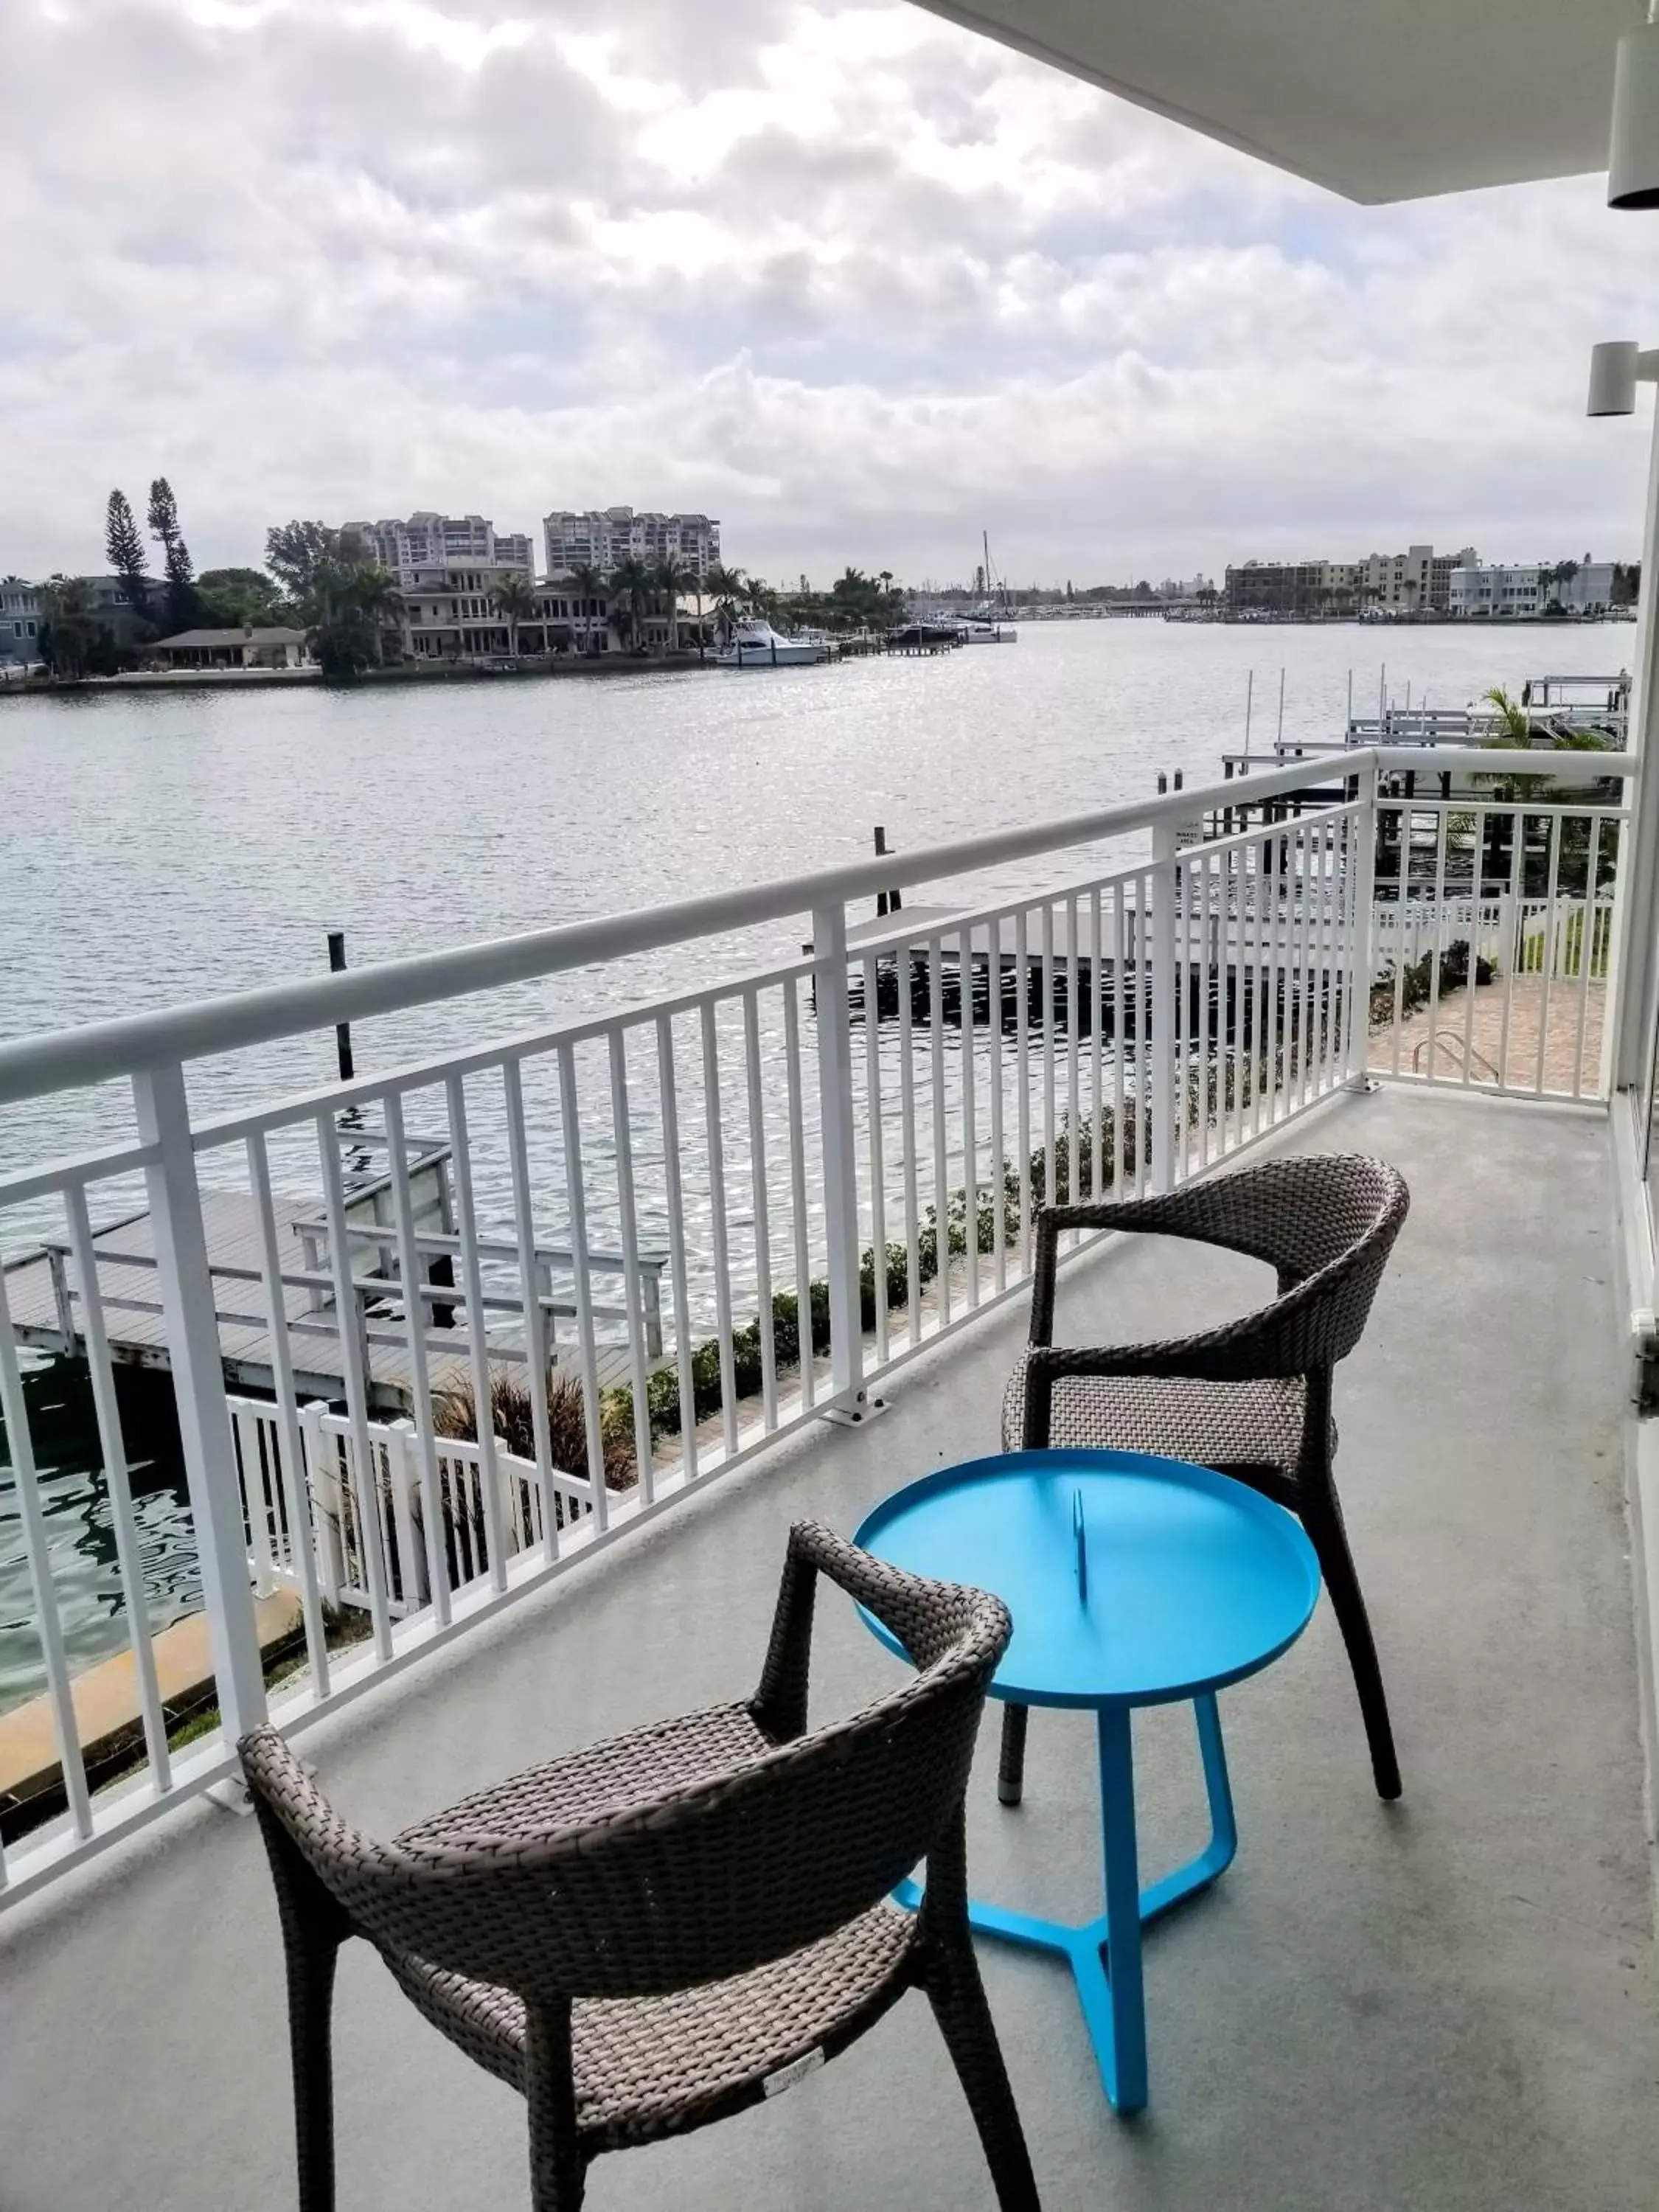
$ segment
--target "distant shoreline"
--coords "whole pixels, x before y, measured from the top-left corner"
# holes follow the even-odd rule
[[[327,687],[341,691],[397,685],[472,682],[513,682],[539,678],[604,678],[648,673],[681,673],[719,665],[692,653],[671,656],[598,655],[526,660],[514,668],[492,668],[468,663],[410,662],[366,671],[348,679],[327,679],[319,668],[141,671],[62,682],[49,678],[0,679],[0,702],[10,697],[75,698],[114,692],[167,692],[192,690],[226,692],[264,689]]]

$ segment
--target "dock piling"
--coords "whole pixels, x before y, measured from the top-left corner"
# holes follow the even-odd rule
[[[336,1025],[337,1053],[339,1079],[343,1083],[354,1079],[354,1062],[349,1022],[342,1022]],[[344,972],[347,966],[344,931],[332,927],[326,933],[327,951],[331,972]]]
[[[890,890],[878,890],[877,894],[877,914],[878,917],[902,911],[902,890],[896,887]],[[873,833],[875,854],[878,857],[885,856],[889,851],[884,826],[876,825]]]

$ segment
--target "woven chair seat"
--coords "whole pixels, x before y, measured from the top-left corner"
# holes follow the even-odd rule
[[[1295,1474],[1301,1447],[1306,1392],[1301,1377],[1219,1382],[1181,1377],[1061,1376],[1054,1384],[1049,1442],[1054,1448],[1096,1448],[1155,1454],[1218,1469],[1263,1467],[1288,1478]],[[1026,1354],[1017,1359],[1005,1396],[1002,1416],[1002,1449],[1015,1451],[1023,1446]]]
[[[641,1998],[577,2001],[572,2010],[577,2127],[595,2152],[670,2134],[763,2096],[766,2081],[812,2053],[831,2055],[910,1984],[902,1969],[916,1938],[915,1916],[885,1900],[818,1943],[745,1973],[692,1990]],[[525,2008],[512,1992],[389,1954],[386,1961],[405,1994],[428,2021],[482,2067],[524,2091]]]

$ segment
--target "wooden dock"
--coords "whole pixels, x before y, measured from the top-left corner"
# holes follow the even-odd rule
[[[275,1389],[271,1324],[262,1264],[260,1222],[255,1198],[241,1191],[204,1191],[204,1220],[226,1383],[234,1390],[268,1395]],[[334,1402],[344,1395],[346,1358],[320,1206],[315,1200],[275,1194],[273,1206],[283,1264],[282,1297],[298,1394]],[[359,1331],[372,1413],[403,1414],[411,1404],[411,1359],[387,1216],[388,1177],[356,1191],[346,1210],[358,1309],[350,1323]],[[153,1217],[142,1211],[99,1230],[92,1241],[112,1358],[117,1366],[170,1371],[171,1360],[161,1305]],[[67,1247],[53,1243],[6,1264],[6,1291],[18,1342],[45,1352],[79,1358],[86,1349],[82,1293]],[[410,1170],[418,1244],[431,1284],[452,1285],[459,1243],[451,1228],[447,1152],[428,1150]],[[453,1304],[426,1300],[428,1370],[434,1395],[457,1388],[470,1377],[472,1348],[460,1291]],[[523,1363],[526,1332],[521,1297],[486,1291],[482,1324],[491,1363]],[[558,1247],[538,1247],[543,1309],[552,1364],[575,1362],[576,1346],[557,1330],[574,1305],[551,1295],[552,1273],[569,1265],[570,1254]],[[642,1316],[649,1371],[665,1364],[659,1296],[661,1257],[641,1255]],[[619,1342],[599,1346],[598,1370],[602,1389],[629,1380],[629,1349]],[[516,1249],[483,1237],[479,1248],[485,1261],[516,1258]],[[620,1255],[589,1254],[594,1273],[621,1272]]]

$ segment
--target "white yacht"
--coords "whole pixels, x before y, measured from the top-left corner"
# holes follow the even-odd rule
[[[1018,641],[1018,630],[1012,623],[1002,623],[980,617],[973,617],[959,625],[959,634],[963,642],[971,645]]]
[[[720,665],[732,668],[773,667],[813,665],[825,659],[827,647],[822,639],[810,635],[787,635],[778,633],[764,617],[738,622],[726,645],[716,656]]]

